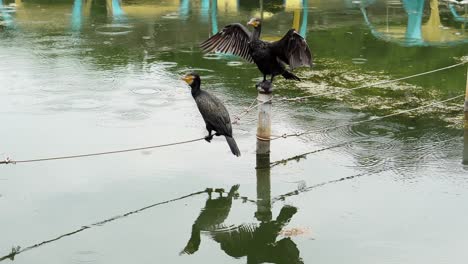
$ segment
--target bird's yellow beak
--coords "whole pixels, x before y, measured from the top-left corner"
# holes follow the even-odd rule
[[[191,85],[193,83],[194,77],[193,75],[186,75],[181,78],[181,79],[185,81],[187,84]]]
[[[257,27],[259,24],[259,22],[253,18],[246,24],[248,25],[252,25],[253,27]]]

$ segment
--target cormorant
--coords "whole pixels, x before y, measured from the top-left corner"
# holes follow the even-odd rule
[[[266,75],[271,75],[271,83],[276,75],[281,75],[285,78],[300,81],[300,78],[285,69],[287,63],[291,69],[301,66],[312,66],[312,56],[309,48],[304,38],[297,33],[294,29],[290,29],[279,41],[271,42],[267,42],[260,40],[261,26],[261,20],[257,18],[252,18],[246,25],[251,25],[255,28],[252,33],[245,27],[239,23],[230,24],[225,27],[219,32],[200,44],[201,49],[205,52],[217,51],[216,52],[233,54],[241,57],[250,62],[254,62],[262,73],[264,78],[262,82],[266,82]]]
[[[232,127],[228,111],[220,100],[216,97],[203,90],[200,89],[201,81],[200,76],[196,73],[191,73],[181,78],[190,85],[192,95],[203,118],[205,122],[207,130],[209,134],[204,139],[209,142],[213,139],[212,131],[215,131],[215,136],[225,136],[227,142],[233,154],[237,156],[241,155],[237,145],[232,135]]]

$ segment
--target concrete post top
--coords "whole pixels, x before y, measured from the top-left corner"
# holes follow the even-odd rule
[[[267,81],[263,81],[256,84],[257,91],[260,93],[267,94],[271,94],[273,90],[273,85],[270,81],[266,80]]]

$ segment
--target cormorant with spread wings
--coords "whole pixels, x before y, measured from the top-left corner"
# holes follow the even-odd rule
[[[302,66],[312,66],[312,58],[310,50],[304,38],[297,33],[294,29],[290,29],[283,38],[278,41],[272,42],[267,42],[260,40],[261,26],[261,20],[257,18],[253,18],[246,24],[251,25],[255,28],[252,33],[245,27],[238,23],[229,24],[219,32],[200,44],[201,49],[205,52],[210,52],[212,51],[237,55],[250,62],[254,62],[262,73],[265,81],[267,75],[271,75],[271,83],[276,75],[281,75],[285,78],[300,81],[300,78],[285,69],[287,63],[291,69]]]

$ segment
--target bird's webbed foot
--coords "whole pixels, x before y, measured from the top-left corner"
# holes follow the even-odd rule
[[[207,142],[209,142],[210,143],[213,138],[213,134],[212,136],[211,133],[204,138]]]

